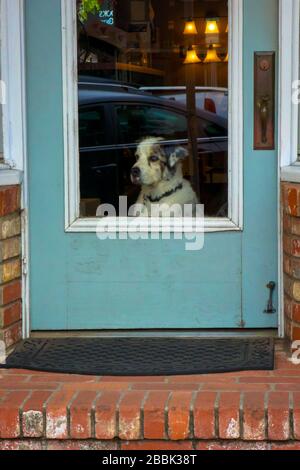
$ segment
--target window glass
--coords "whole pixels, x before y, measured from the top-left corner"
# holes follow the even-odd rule
[[[184,114],[175,113],[160,107],[130,105],[116,106],[117,117],[117,121],[120,143],[136,143],[139,139],[141,135],[145,136],[162,137],[167,140],[187,140],[187,120]]]
[[[199,136],[204,137],[210,138],[227,137],[228,133],[227,125],[227,121],[226,120],[218,119],[219,123],[212,120],[200,119],[198,120],[199,124],[199,129],[198,127]]]
[[[118,205],[119,196],[126,196],[131,204],[136,202],[145,191],[155,190],[156,198],[162,187],[172,189],[172,183],[178,188],[178,180],[173,179],[174,175],[188,185],[195,196],[194,200],[204,205],[206,217],[226,217],[228,210],[228,63],[230,59],[228,52],[228,0],[77,0],[79,111],[81,217],[94,216],[96,204],[107,203]],[[158,139],[152,150],[143,154],[153,157],[145,165],[136,159],[136,152],[145,138]],[[178,203],[184,204],[184,195],[178,191]],[[171,167],[171,154],[176,171],[168,172]]]
[[[98,107],[93,109],[94,108],[81,109],[79,113],[79,137],[80,147],[94,147],[104,145],[106,144],[105,123],[104,109],[102,107]]]

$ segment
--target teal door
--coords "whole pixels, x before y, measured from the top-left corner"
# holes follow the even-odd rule
[[[277,328],[278,314],[269,315],[264,313],[269,295],[266,285],[269,281],[277,281],[277,151],[253,151],[253,59],[255,51],[276,51],[278,39],[277,0],[243,0],[243,92],[244,108],[243,179],[243,226],[241,230],[206,232],[204,248],[199,251],[186,251],[184,240],[134,240],[99,240],[94,233],[65,232],[65,196],[62,53],[61,1],[26,0],[27,111],[30,206],[29,210],[30,236],[30,310],[32,330],[177,329]],[[134,58],[127,61],[126,79],[138,70],[143,77],[152,73],[154,86],[159,88],[153,64],[133,66]],[[142,30],[143,35],[153,34],[155,1],[148,3],[151,28]],[[210,180],[206,177],[200,181],[208,188],[206,193],[208,204],[213,200],[210,194]],[[107,9],[108,13],[101,13],[104,27],[108,26],[113,10]],[[118,163],[116,147],[110,147],[112,166]],[[211,98],[205,98],[207,112],[216,113]],[[223,27],[223,11],[219,24],[220,43],[226,32]],[[119,66],[118,80],[124,80],[124,67]],[[219,52],[219,58],[224,68],[226,51]],[[110,113],[102,122],[115,116],[112,111],[101,108],[104,113]],[[130,34],[139,34],[140,23],[130,30]],[[199,2],[203,8],[219,2]],[[277,311],[277,290],[272,301]],[[92,152],[85,150],[89,158],[93,158]],[[123,101],[117,109],[125,110]],[[220,142],[214,140],[215,152]],[[131,124],[123,120],[124,129]],[[95,50],[88,61],[94,61]],[[202,156],[209,151],[203,146]],[[153,42],[163,36],[155,35]],[[214,46],[206,44],[210,52]],[[94,116],[88,108],[90,120]],[[143,81],[140,76],[131,79]],[[119,177],[114,174],[116,185]],[[123,113],[122,120],[129,116]],[[170,21],[169,30],[173,28]]]

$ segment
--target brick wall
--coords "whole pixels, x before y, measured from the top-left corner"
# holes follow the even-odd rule
[[[287,337],[292,340],[300,340],[300,184],[288,183],[282,183],[283,238],[283,259],[284,281],[284,302],[285,324],[285,332]]]
[[[21,234],[20,195],[21,191],[19,186],[4,186],[0,188],[0,340],[5,342],[6,352],[22,338],[22,306],[21,267]]]

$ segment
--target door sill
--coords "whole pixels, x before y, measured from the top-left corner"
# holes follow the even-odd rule
[[[42,339],[47,338],[87,337],[89,338],[98,337],[110,337],[114,338],[119,337],[142,337],[189,338],[193,338],[197,337],[202,338],[222,338],[243,337],[247,338],[252,337],[269,337],[278,338],[278,329],[250,329],[246,330],[167,330],[163,331],[159,330],[121,330],[73,331],[32,331],[29,337]]]

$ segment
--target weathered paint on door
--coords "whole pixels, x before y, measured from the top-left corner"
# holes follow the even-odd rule
[[[264,328],[277,326],[277,316],[263,314],[268,296],[266,285],[269,280],[277,281],[277,151],[253,151],[253,51],[258,50],[277,50],[278,33],[277,0],[244,0],[244,116],[245,128],[244,151],[244,206],[245,228],[242,234],[238,232],[206,234],[204,250],[197,252],[184,251],[184,241],[99,241],[94,234],[64,233],[64,177],[61,46],[61,21],[60,0],[45,2],[30,0],[26,2],[27,94],[28,151],[30,183],[30,298],[31,326],[33,330],[178,328]]]

